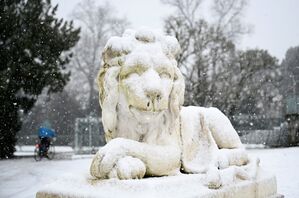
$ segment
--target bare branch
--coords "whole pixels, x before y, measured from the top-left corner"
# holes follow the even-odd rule
[[[78,4],[74,11],[72,16],[79,25],[81,25],[81,38],[74,50],[73,57],[74,55],[73,61],[69,64],[73,65],[72,74],[72,78],[77,78],[76,82],[72,80],[73,85],[69,85],[69,90],[74,91],[79,87],[75,82],[80,83],[80,86],[86,86],[85,93],[81,92],[80,99],[84,105],[88,107],[87,112],[94,111],[97,101],[96,87],[95,79],[100,66],[101,52],[107,40],[111,35],[115,35],[115,32],[123,31],[128,24],[127,20],[123,17],[122,18],[115,16],[114,8],[107,3],[102,5],[98,5],[92,0],[84,0]]]

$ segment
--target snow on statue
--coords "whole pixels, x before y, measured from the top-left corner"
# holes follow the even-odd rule
[[[180,49],[178,42],[174,37],[164,35],[144,28],[137,31],[127,30],[122,37],[111,37],[105,47],[103,54],[103,64],[98,76],[99,93],[102,110],[102,120],[104,127],[107,144],[97,152],[92,162],[90,170],[92,176],[101,179],[117,178],[122,179],[134,179],[146,176],[160,176],[175,175],[183,173],[206,173],[206,182],[210,188],[216,188],[239,179],[250,179],[254,177],[258,161],[249,159],[236,132],[227,117],[216,108],[188,107],[183,107],[184,95],[184,80],[175,59]]]

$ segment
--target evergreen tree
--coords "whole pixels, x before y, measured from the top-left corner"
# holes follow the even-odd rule
[[[69,50],[76,44],[79,39],[79,34],[80,30],[74,28],[72,22],[66,22],[55,17],[57,6],[51,7],[51,0],[2,0],[0,3],[0,112],[0,158],[7,158],[12,157],[15,150],[14,148],[16,141],[16,133],[20,130],[21,124],[19,113],[26,112],[32,108],[38,96],[45,88],[50,93],[61,91],[69,79],[69,73],[65,72],[65,66],[71,57]]]
[[[293,97],[299,95],[299,46],[294,46],[296,47],[290,47],[287,51],[285,57],[282,62],[282,66],[284,69],[284,76],[285,76],[284,80],[284,84],[285,86],[283,91],[285,96],[288,95]]]

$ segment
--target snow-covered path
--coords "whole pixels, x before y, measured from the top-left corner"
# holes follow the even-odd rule
[[[54,182],[62,175],[70,172],[73,173],[87,172],[92,159],[64,160],[54,160],[50,161],[44,158],[41,162],[37,162],[32,158],[23,159],[9,160],[0,161],[0,198],[4,197],[19,198],[30,198],[35,197],[36,192],[45,184]]]
[[[89,166],[91,162],[91,159],[64,160],[57,160],[49,161],[45,159],[40,162],[35,162],[34,159],[26,158],[27,159],[5,160],[0,161],[0,197],[27,198],[35,197],[35,193],[45,184],[55,182],[61,175],[69,173],[77,173],[88,172]],[[299,147],[294,148],[272,149],[253,149],[249,150],[250,154],[260,157],[262,167],[267,170],[267,169],[276,174],[278,185],[278,192],[286,197],[299,198]]]

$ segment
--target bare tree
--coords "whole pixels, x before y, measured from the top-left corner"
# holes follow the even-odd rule
[[[229,40],[238,40],[241,36],[250,32],[251,30],[251,26],[247,24],[244,24],[243,20],[242,22],[243,14],[247,6],[248,1],[244,0],[214,0],[213,2],[212,9],[214,13],[215,19],[215,23],[217,30],[222,32]]]
[[[90,0],[85,0],[77,5],[77,6],[73,12],[73,17],[76,23],[78,23],[81,27],[81,38],[74,50],[74,55],[72,63],[73,67],[72,72],[72,81],[68,87],[81,103],[81,105],[86,109],[86,113],[99,112],[97,88],[95,83],[95,79],[100,66],[101,56],[101,52],[108,38],[113,35],[120,35],[129,24],[125,17],[120,18],[115,15],[116,11],[107,3],[103,5],[96,5],[94,1]]]
[[[246,0],[214,0],[211,7],[214,14],[214,19],[211,23],[199,16],[199,10],[202,4],[203,0],[160,0],[164,3],[173,6],[176,10],[175,14],[166,19],[165,24],[165,28],[168,33],[173,33],[178,39],[182,47],[182,53],[179,58],[179,64],[186,66],[184,61],[188,62],[190,58],[197,52],[202,50],[212,39],[205,40],[201,37],[208,37],[204,33],[214,34],[210,36],[217,38],[224,38],[235,43],[243,35],[249,33],[251,29],[250,25],[243,23],[242,18],[247,5]]]
[[[223,98],[224,93],[216,91],[216,88],[220,86],[220,80],[224,82],[225,73],[228,71],[235,54],[235,46],[233,42],[227,38],[223,32],[216,25],[208,23],[206,20],[199,18],[192,17],[187,20],[183,14],[178,14],[175,16],[171,16],[166,20],[165,25],[166,32],[175,36],[179,40],[181,47],[181,53],[178,58],[178,64],[182,71],[186,79],[186,103],[205,106],[213,105],[218,98]],[[194,19],[191,24],[189,19]]]
[[[188,22],[188,26],[193,27],[194,27],[200,5],[201,5],[202,0],[161,0],[162,2],[162,3],[170,5],[176,8],[177,9],[177,13]]]
[[[165,20],[165,29],[167,33],[175,36],[178,40],[181,46],[181,53],[178,58],[178,64],[182,71],[186,79],[186,86],[185,103],[193,105],[208,106],[216,106],[229,116],[232,116],[238,113],[264,113],[273,107],[268,104],[274,104],[275,94],[278,90],[275,81],[280,74],[276,58],[271,56],[267,51],[257,49],[244,51],[237,50],[235,44],[242,35],[249,33],[250,27],[242,22],[243,13],[247,5],[245,0],[213,0],[212,10],[214,14],[214,20],[206,20],[198,14],[202,1],[197,0],[163,0],[162,2],[166,3],[176,8],[176,13]],[[272,87],[271,91],[267,90],[267,87]]]

